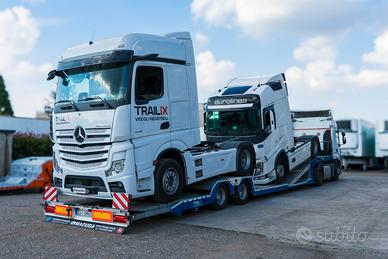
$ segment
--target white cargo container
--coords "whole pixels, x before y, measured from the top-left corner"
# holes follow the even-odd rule
[[[375,145],[375,154],[379,165],[384,165],[385,169],[386,168],[388,167],[388,120],[380,120],[376,122],[375,136],[376,134]]]
[[[363,169],[372,168],[376,166],[375,151],[375,128],[373,124],[362,119],[344,119],[337,121],[337,126],[339,130],[345,132],[346,134],[347,143],[342,146],[341,145],[342,163],[345,168],[351,165],[362,165]]]

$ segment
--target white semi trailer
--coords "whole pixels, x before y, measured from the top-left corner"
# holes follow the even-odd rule
[[[346,137],[347,143],[341,146],[342,162],[343,166],[347,168],[352,165],[361,165],[364,171],[368,169],[376,166],[375,149],[375,127],[373,124],[362,119],[345,119],[341,120],[337,120],[337,126],[339,130],[346,133]]]

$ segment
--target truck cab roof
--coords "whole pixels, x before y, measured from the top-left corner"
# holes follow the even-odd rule
[[[156,55],[158,59],[166,59],[179,61],[184,64],[194,64],[194,56],[192,48],[191,37],[189,32],[178,32],[174,33],[171,33],[164,36],[136,33],[131,33],[121,37],[114,38],[91,42],[75,46],[70,48],[65,51],[59,64],[75,60],[93,57],[107,56],[117,51],[126,51],[134,56]]]
[[[285,77],[283,73],[280,74],[270,75],[250,77],[235,78],[228,82],[226,86],[216,95],[208,99],[208,109],[220,109],[247,108],[255,106],[254,104],[260,104],[263,108],[279,99],[287,98],[287,87]]]

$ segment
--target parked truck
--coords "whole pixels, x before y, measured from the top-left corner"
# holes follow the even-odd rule
[[[336,172],[336,163],[332,156],[319,156],[319,140],[315,135],[301,140],[295,139],[288,102],[288,95],[284,74],[246,79],[235,79],[218,95],[209,99],[206,105],[205,129],[207,140],[201,143],[194,55],[189,33],[172,33],[165,36],[130,34],[120,38],[91,43],[68,49],[59,63],[57,69],[50,72],[47,79],[58,77],[57,99],[52,116],[52,136],[54,143],[54,187],[46,187],[44,210],[47,221],[93,228],[106,231],[121,232],[135,220],[169,212],[179,216],[183,211],[209,205],[216,209],[224,209],[229,199],[238,204],[246,203],[250,196],[256,196],[314,183],[320,186],[325,179],[331,179]],[[57,193],[89,198],[85,201],[60,202]]]
[[[341,164],[341,154],[340,147],[346,143],[345,132],[340,132],[337,128],[337,124],[333,117],[332,111],[329,109],[323,109],[319,110],[304,110],[292,111],[292,117],[295,136],[300,138],[305,136],[314,135],[318,136],[320,142],[320,146],[321,154],[333,156],[336,160],[338,164],[337,166],[340,170]]]
[[[337,121],[337,126],[339,130],[346,133],[347,143],[341,147],[342,161],[343,167],[347,168],[352,165],[361,165],[364,171],[368,169],[376,166],[375,149],[375,128],[373,124],[362,119],[345,119]]]
[[[381,167],[388,168],[388,121],[386,120],[380,120],[376,122],[375,135],[375,153],[377,161],[377,164]]]

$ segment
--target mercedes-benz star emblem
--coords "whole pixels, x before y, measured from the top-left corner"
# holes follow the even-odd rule
[[[77,127],[74,132],[74,136],[75,140],[79,143],[83,143],[86,138],[86,134],[85,130],[81,127]]]

